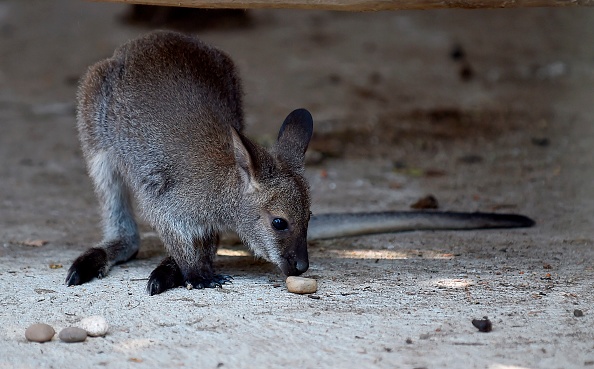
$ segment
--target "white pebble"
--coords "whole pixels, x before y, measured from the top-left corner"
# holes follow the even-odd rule
[[[108,324],[104,317],[100,316],[91,316],[81,320],[76,326],[85,330],[89,336],[96,337],[103,336],[107,333],[108,329]]]
[[[286,284],[288,291],[293,293],[300,294],[308,294],[313,293],[317,291],[317,281],[314,279],[302,277],[289,276],[286,280]]]

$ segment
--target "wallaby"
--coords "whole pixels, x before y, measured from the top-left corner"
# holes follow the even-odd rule
[[[228,56],[192,37],[172,32],[154,32],[121,46],[112,57],[93,65],[82,79],[79,90],[77,121],[82,150],[102,208],[104,227],[103,241],[77,258],[69,270],[66,280],[67,285],[75,285],[106,275],[111,266],[134,258],[139,248],[139,235],[132,208],[131,194],[135,197],[139,208],[162,239],[169,255],[150,275],[147,291],[152,295],[180,285],[196,288],[216,287],[229,281],[229,277],[216,274],[213,268],[219,234],[226,230],[235,231],[255,255],[274,262],[285,275],[299,275],[309,268],[306,237],[310,211],[309,189],[304,176],[304,157],[313,129],[313,119],[306,109],[298,109],[288,115],[280,129],[277,142],[270,152],[251,142],[243,134],[242,90],[232,62]]]
[[[139,248],[140,239],[132,207],[132,198],[163,241],[169,256],[150,274],[147,289],[151,296],[177,286],[192,288],[213,288],[231,281],[229,276],[215,274],[213,266],[220,233],[233,230],[254,254],[276,264],[285,275],[300,275],[309,268],[307,245],[308,225],[310,238],[323,238],[415,229],[452,229],[531,226],[530,219],[517,215],[405,212],[354,214],[328,214],[310,218],[310,190],[304,176],[304,156],[313,132],[313,119],[306,109],[297,109],[289,114],[280,128],[277,141],[271,150],[266,150],[243,135],[242,89],[232,61],[226,54],[190,36],[159,30],[127,43],[116,50],[113,56],[90,67],[79,86],[77,121],[82,150],[101,205],[104,225],[103,241],[78,257],[67,272],[66,285],[77,285],[107,274],[111,266],[134,258]]]

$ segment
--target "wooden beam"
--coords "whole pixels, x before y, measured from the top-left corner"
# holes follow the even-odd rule
[[[419,9],[460,8],[472,9],[485,8],[505,8],[583,6],[594,6],[594,0],[267,0],[135,0],[98,0],[103,1],[137,4],[202,8],[221,9],[225,8],[232,9],[283,8],[331,10],[354,11],[369,11],[392,10]]]

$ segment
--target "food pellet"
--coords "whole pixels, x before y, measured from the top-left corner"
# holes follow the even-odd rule
[[[41,343],[49,341],[54,337],[55,331],[52,327],[47,324],[42,323],[38,323],[32,325],[27,328],[25,332],[25,336],[28,341],[37,342]]]
[[[286,280],[286,284],[288,291],[293,293],[300,294],[306,294],[315,293],[317,290],[317,281],[314,279],[302,277],[289,276]]]

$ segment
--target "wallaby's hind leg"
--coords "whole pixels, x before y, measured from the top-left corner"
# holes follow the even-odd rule
[[[115,264],[124,262],[133,258],[137,254],[140,240],[136,223],[134,217],[129,192],[114,164],[106,152],[100,152],[89,157],[89,171],[95,185],[95,189],[102,207],[104,230],[103,241],[95,247],[88,250],[77,258],[69,269],[66,279],[66,285],[77,285],[87,282],[96,277],[101,278],[107,275],[110,268]]]
[[[147,290],[150,295],[158,294],[175,287],[182,286],[199,289],[221,287],[224,283],[231,283],[232,277],[224,275],[215,274],[213,264],[217,249],[218,237],[214,236],[201,239],[194,239],[190,245],[182,245],[179,237],[170,237],[162,235],[167,249],[173,255],[164,259],[160,265],[151,273],[147,286]]]

